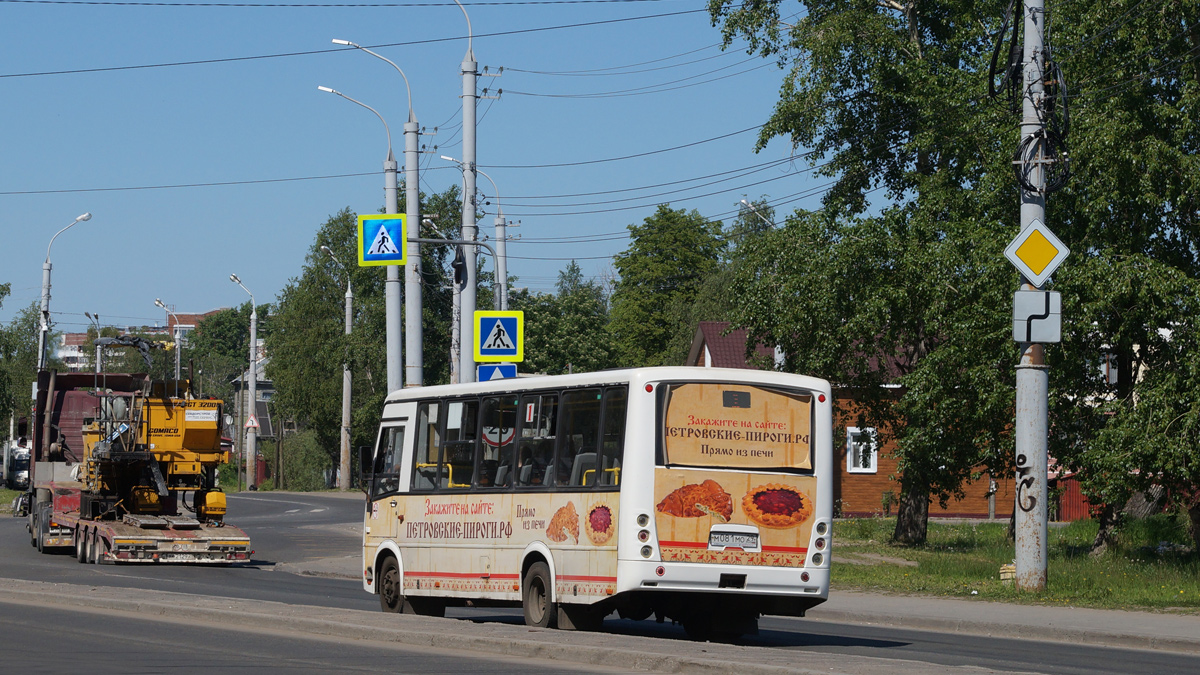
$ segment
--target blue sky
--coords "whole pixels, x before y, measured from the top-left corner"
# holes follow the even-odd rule
[[[85,330],[85,311],[99,314],[104,325],[133,325],[166,320],[153,303],[158,296],[179,312],[201,312],[245,302],[247,295],[227,278],[236,272],[260,303],[272,302],[290,278],[298,275],[317,228],[342,207],[373,214],[382,208],[386,135],[376,116],[316,87],[326,85],[377,108],[389,122],[400,165],[407,100],[402,79],[389,65],[366,54],[330,44],[337,37],[374,48],[406,71],[420,125],[440,132],[422,142],[439,146],[422,161],[422,191],[436,193],[462,181],[460,171],[437,156],[461,157],[461,63],[466,50],[466,20],[453,2],[421,7],[238,7],[18,2],[0,0],[0,232],[0,281],[13,284],[0,321],[39,298],[45,248],[53,234],[86,210],[95,216],[58,237],[53,246],[53,315],[59,331]],[[662,201],[728,221],[742,196],[789,202],[778,210],[818,206],[820,184],[781,140],[754,154],[755,130],[737,133],[765,122],[776,100],[783,74],[771,61],[750,57],[737,45],[722,53],[718,34],[697,0],[576,4],[468,5],[479,69],[505,68],[502,78],[481,78],[478,86],[505,90],[500,100],[479,100],[478,165],[496,181],[506,216],[522,222],[508,248],[510,274],[533,291],[551,291],[559,270],[575,258],[590,278],[611,273],[611,256],[627,248],[627,225],[641,222]],[[491,235],[496,191],[480,176],[480,191],[493,202],[479,225]],[[546,30],[531,29],[606,21],[610,23]]]

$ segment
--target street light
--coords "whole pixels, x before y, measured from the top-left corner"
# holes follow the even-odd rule
[[[746,207],[773,229],[775,226],[774,222],[766,218],[757,208],[754,204],[745,199],[741,199],[740,203]]]
[[[496,194],[497,212],[494,223],[496,229],[497,271],[498,281],[500,285],[500,310],[508,311],[507,267],[506,244],[506,221],[503,215],[498,188],[494,180],[485,172],[477,169],[478,173],[488,179],[492,184]]]
[[[244,286],[236,274],[230,274],[230,280],[238,285],[250,295],[251,301],[250,330],[250,361],[248,407],[250,411],[246,428],[246,456],[245,460],[246,470],[246,490],[254,490],[255,470],[257,455],[257,435],[258,423],[254,416],[256,412],[257,361],[257,320],[256,307],[253,293]],[[249,423],[253,418],[253,424]]]
[[[94,314],[85,311],[85,316],[94,323],[96,331],[96,338],[101,337],[101,331],[100,318],[98,313]],[[98,373],[102,372],[102,366],[101,359],[103,346],[97,344],[95,347],[96,356],[95,357],[95,372]]]
[[[181,352],[182,348],[180,334],[179,319],[176,313],[167,307],[161,299],[156,298],[155,305],[168,313],[175,321],[172,333],[175,344],[175,370],[176,392],[178,394],[178,384],[181,374]]]
[[[423,364],[422,287],[420,273],[420,245],[415,242],[404,242],[407,247],[405,271],[405,296],[404,300],[405,322],[405,368],[403,383],[410,387],[423,385]],[[408,100],[408,118],[404,125],[405,147],[406,216],[409,227],[416,229],[419,237],[420,206],[419,185],[419,125],[413,108],[411,87],[404,71],[393,61],[356,43],[341,39],[333,39],[332,43],[355,48],[390,64],[404,79]],[[386,341],[388,348],[389,362],[388,366],[389,388],[392,388],[393,367],[391,360],[394,351],[399,351],[399,270],[393,265],[388,265],[385,287]],[[391,201],[392,213],[399,211],[395,201]],[[395,377],[399,380],[398,365]],[[395,186],[393,182],[393,198],[395,194]]]
[[[496,229],[496,273],[500,291],[497,300],[499,309],[507,311],[508,307],[507,274],[506,241],[506,220],[503,215],[498,187],[493,179],[485,172],[476,168],[476,172],[484,177],[492,184],[496,194],[497,212],[494,222]],[[460,161],[450,156],[440,155],[441,159],[461,165]]]
[[[47,254],[43,266],[42,294],[40,311],[41,315],[41,321],[39,334],[38,357],[38,371],[43,370],[46,365],[50,323],[49,310],[52,265],[50,258],[51,247],[58,236],[79,222],[90,220],[92,215],[89,211],[79,216],[71,223],[57,232],[51,239],[47,248]]]
[[[338,482],[338,490],[350,490],[351,398],[351,373],[348,354],[349,344],[344,353],[342,390],[342,417],[340,463]],[[353,295],[351,285],[351,276],[347,268],[336,257],[328,246],[322,245],[321,249],[340,267],[346,275],[345,310],[345,318],[344,333],[348,342],[352,329],[352,313]]]
[[[399,308],[400,304],[399,271],[395,265],[387,265],[385,288],[385,341],[387,385],[390,392],[400,388],[402,384],[401,369]],[[390,214],[398,213],[397,192],[397,165],[393,154],[390,128],[382,115],[370,106],[329,87],[317,86],[320,91],[332,93],[369,110],[377,116],[384,125],[388,140],[388,153],[384,162],[385,184],[385,213]],[[406,166],[408,158],[406,148]],[[408,124],[405,128],[408,134]],[[406,135],[406,147],[408,143]]]

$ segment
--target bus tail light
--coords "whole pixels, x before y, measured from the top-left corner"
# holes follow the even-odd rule
[[[802,572],[801,577],[801,581],[803,582],[807,582],[810,580],[810,576],[808,572]]]
[[[648,530],[640,530],[637,536],[639,540],[644,543],[648,541],[650,537],[650,534]]]
[[[819,550],[824,550],[826,542],[824,538],[819,537],[815,541],[815,547]]]

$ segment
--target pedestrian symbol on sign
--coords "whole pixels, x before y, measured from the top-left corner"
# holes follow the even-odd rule
[[[377,234],[368,252],[369,255],[394,255],[399,253],[399,249],[396,247],[388,233],[387,228],[381,223]]]
[[[496,321],[491,333],[485,341],[482,349],[487,350],[502,350],[511,351],[515,350],[515,346],[504,327],[503,322]]]

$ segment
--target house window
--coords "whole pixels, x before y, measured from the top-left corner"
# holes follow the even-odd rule
[[[848,427],[846,445],[847,469],[848,473],[869,473],[873,474],[877,472],[877,458],[878,452],[875,428],[868,428]]]

